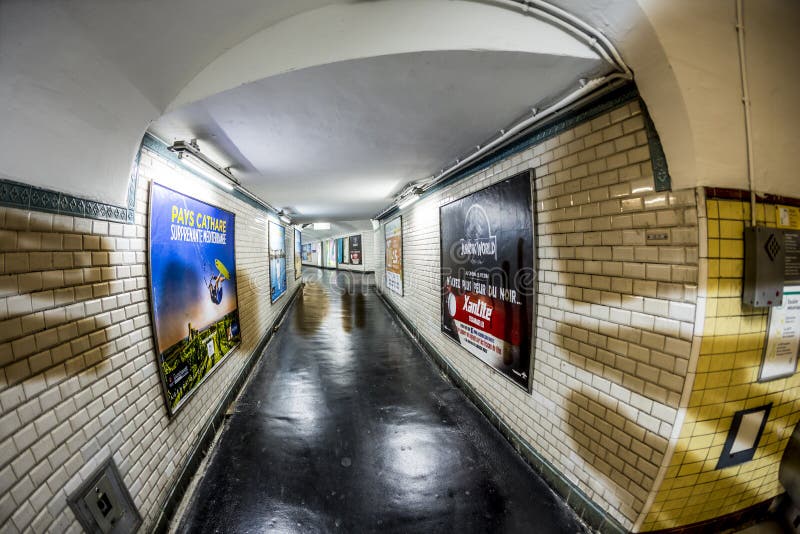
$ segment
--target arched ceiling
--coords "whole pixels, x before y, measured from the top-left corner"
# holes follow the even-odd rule
[[[369,218],[382,209],[405,184],[429,175],[454,156],[464,152],[526,112],[532,104],[544,101],[575,84],[576,78],[597,68],[597,59],[505,52],[471,51],[433,51],[383,56],[332,63],[269,77],[231,89],[170,112],[151,125],[151,131],[166,142],[196,137],[202,149],[219,149],[213,158],[224,165],[232,165],[232,171],[246,187],[279,208],[289,208],[295,221]]]
[[[346,96],[370,97],[378,108],[380,94],[368,90],[373,84],[387,95],[386,115],[404,115],[400,100],[417,110],[425,93],[442,104],[404,137],[380,137],[403,156],[376,190],[390,192],[391,185],[428,168],[449,149],[482,141],[506,118],[553,96],[557,82],[573,83],[581,73],[603,71],[603,64],[575,37],[501,5],[501,0],[392,0],[352,2],[314,0],[197,2],[192,0],[40,0],[2,0],[0,8],[0,176],[123,205],[130,167],[143,132],[151,126],[155,131],[207,135],[209,152],[242,166],[244,177],[268,199],[281,191],[271,175],[259,175],[270,163],[242,134],[265,124],[264,117],[252,117],[246,125],[218,115],[237,106],[225,96],[250,97],[258,113],[274,118],[268,101],[255,98],[254,90],[272,96],[310,121],[343,121],[355,106]],[[709,0],[700,6],[690,0],[551,0],[607,35],[630,65],[661,136],[675,187],[687,187],[699,184],[746,187],[743,138],[732,0]],[[792,0],[745,1],[748,55],[753,71],[753,107],[757,186],[760,191],[791,195],[792,147],[796,146],[798,63],[791,59],[798,46],[797,25],[800,9]],[[328,77],[335,82],[329,95],[317,87],[288,100],[287,90],[306,82],[326,86]],[[477,88],[485,87],[494,71],[502,98],[476,98]],[[348,170],[339,164],[340,175],[374,174],[377,156]],[[352,126],[329,132],[369,139],[368,130]],[[298,168],[323,172],[295,148]],[[265,141],[283,140],[288,122],[284,116],[281,130]],[[403,81],[414,80],[415,95],[400,92]],[[330,100],[338,107],[328,110],[310,109]],[[377,83],[382,68],[395,83]],[[422,76],[429,64],[447,67]],[[294,132],[294,139],[305,138],[310,128]],[[304,187],[295,176],[297,199]],[[436,165],[460,155],[458,149]],[[444,103],[447,87],[455,97]],[[431,149],[421,150],[429,134]]]

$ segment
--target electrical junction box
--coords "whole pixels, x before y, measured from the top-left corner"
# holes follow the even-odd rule
[[[755,307],[770,307],[782,305],[784,285],[785,251],[784,236],[782,231],[774,228],[760,227],[749,227],[744,229],[744,260],[743,303]]]
[[[84,529],[88,533],[98,533],[127,534],[136,532],[142,524],[142,520],[112,458],[105,461],[68,499],[69,504]]]

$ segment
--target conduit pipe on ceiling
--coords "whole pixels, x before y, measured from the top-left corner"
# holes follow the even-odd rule
[[[495,3],[522,10],[523,13],[534,15],[553,23],[575,35],[583,40],[603,57],[606,61],[614,66],[622,73],[627,75],[629,79],[633,77],[632,72],[622,59],[619,53],[609,39],[602,33],[572,14],[560,8],[542,0],[489,0]]]
[[[501,130],[501,134],[484,145],[478,145],[475,151],[463,158],[456,159],[456,163],[446,168],[426,182],[415,182],[405,187],[403,192],[395,202],[373,217],[378,220],[398,208],[398,204],[402,203],[408,191],[418,189],[423,194],[458,171],[536,124],[544,121],[569,107],[600,88],[608,85],[618,80],[629,80],[630,78],[620,73],[615,73],[588,81],[580,87],[552,105],[540,111],[538,110],[529,118],[518,122],[506,130]]]
[[[749,93],[749,85],[746,67],[744,34],[745,30],[743,12],[743,0],[736,0],[736,25],[742,96],[742,101],[744,110],[745,136],[747,164],[747,171],[748,185],[750,192],[751,218],[751,226],[756,227],[756,195],[753,184],[754,170],[751,123],[751,103]]]
[[[183,152],[185,152],[207,165],[210,171],[218,173],[221,177],[219,181],[213,179],[212,181],[219,184],[224,179],[229,182],[232,190],[238,191],[258,204],[263,207],[266,211],[271,212],[280,218],[284,217],[288,217],[283,210],[278,209],[251,192],[241,184],[241,182],[232,175],[230,171],[230,167],[223,168],[218,165],[202,154],[195,139],[188,143],[181,141],[177,141],[170,145],[161,139],[150,133],[150,135],[168,147],[170,151],[178,153],[179,161]],[[287,221],[283,221],[290,225],[292,220]]]
[[[580,38],[617,71],[591,80],[579,80],[580,87],[544,109],[531,108],[531,117],[523,119],[500,131],[500,135],[481,145],[477,145],[474,151],[466,156],[456,159],[454,163],[426,180],[420,180],[407,184],[392,204],[373,217],[378,220],[398,208],[399,204],[414,190],[423,193],[471,163],[535,125],[553,116],[584,98],[595,91],[618,80],[632,80],[633,74],[612,43],[600,32],[573,15],[542,0],[484,0],[488,3],[501,5],[540,18],[557,26]]]

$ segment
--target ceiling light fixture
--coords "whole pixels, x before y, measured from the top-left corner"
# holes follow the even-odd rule
[[[284,210],[280,210],[277,214],[281,221],[290,226],[291,222],[291,221],[290,217],[286,214]]]
[[[422,192],[420,188],[414,187],[406,196],[402,197],[398,200],[397,205],[398,209],[403,209],[409,206],[415,202],[420,198]]]
[[[316,230],[330,230],[331,225],[327,222],[316,222],[314,223],[313,224],[313,229]]]
[[[175,141],[168,149],[177,154],[179,159],[190,167],[218,185],[229,191],[233,191],[234,187],[240,185],[239,181],[233,176],[228,168],[222,168],[201,152],[195,138],[188,142],[184,141]]]

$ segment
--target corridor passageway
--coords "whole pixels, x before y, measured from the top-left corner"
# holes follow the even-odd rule
[[[543,482],[459,390],[441,376],[384,307],[370,282],[373,275],[304,269],[304,285],[233,410],[180,524],[178,532],[422,532],[532,532],[582,532],[582,527],[573,512]]]

